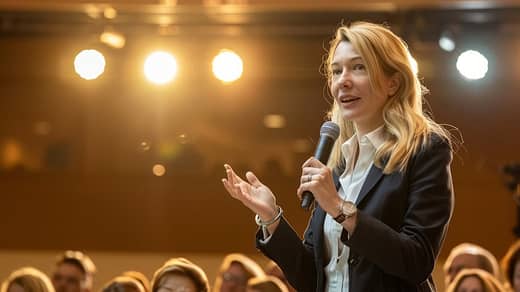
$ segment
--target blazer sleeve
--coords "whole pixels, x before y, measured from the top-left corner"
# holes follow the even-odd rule
[[[426,280],[432,271],[447,230],[448,223],[452,215],[454,200],[450,166],[452,159],[452,151],[447,142],[436,137],[430,145],[419,152],[411,161],[405,175],[409,193],[405,195],[407,204],[405,209],[401,227],[396,230],[377,219],[359,210],[356,230],[349,236],[345,229],[342,233],[342,241],[351,248],[351,252],[356,253],[380,268],[384,272],[401,278],[411,283],[418,284]]]
[[[317,223],[315,214],[317,209],[315,208],[305,232],[303,242],[286,220],[282,217],[279,225],[267,243],[263,244],[259,241],[264,238],[260,229],[256,234],[256,247],[263,253],[278,264],[291,284],[296,290],[301,292],[312,291],[316,291],[317,285],[317,277],[315,261],[313,250],[313,238],[314,234],[313,227]]]

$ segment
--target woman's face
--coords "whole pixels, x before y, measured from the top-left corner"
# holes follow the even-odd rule
[[[187,276],[179,274],[168,274],[163,277],[165,278],[161,280],[159,288],[158,287],[157,292],[196,292],[197,290],[196,286],[192,279]]]
[[[365,62],[352,46],[350,42],[343,41],[338,44],[334,53],[331,65],[332,76],[331,81],[331,91],[339,107],[344,119],[354,122],[357,132],[362,134],[368,133],[383,124],[383,107],[388,98],[390,88],[386,88],[383,92],[377,92],[371,87],[367,68]],[[384,84],[391,85],[390,78],[384,78]]]
[[[520,259],[518,260],[517,260],[514,267],[513,276],[513,288],[515,292],[520,292]]]
[[[469,276],[462,279],[456,291],[457,292],[483,292],[485,291],[480,279],[475,276]]]

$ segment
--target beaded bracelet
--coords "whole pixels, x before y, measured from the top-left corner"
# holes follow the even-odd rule
[[[258,214],[255,215],[255,221],[258,226],[265,227],[271,225],[277,221],[278,220],[279,220],[283,213],[283,209],[279,206],[277,206],[278,208],[278,212],[276,216],[272,219],[266,222],[263,222],[260,218]]]

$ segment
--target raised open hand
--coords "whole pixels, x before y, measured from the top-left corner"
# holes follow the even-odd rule
[[[276,200],[275,196],[269,188],[260,182],[260,180],[250,171],[246,173],[246,177],[247,181],[238,176],[228,164],[225,164],[224,167],[226,171],[227,177],[222,179],[225,188],[232,197],[242,202],[247,207],[255,213],[259,215],[262,220],[268,220],[274,217],[277,213]]]

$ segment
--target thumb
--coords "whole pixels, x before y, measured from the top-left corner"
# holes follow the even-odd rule
[[[250,184],[255,187],[259,187],[263,185],[262,184],[258,178],[250,171],[249,170],[246,174],[246,177]]]

